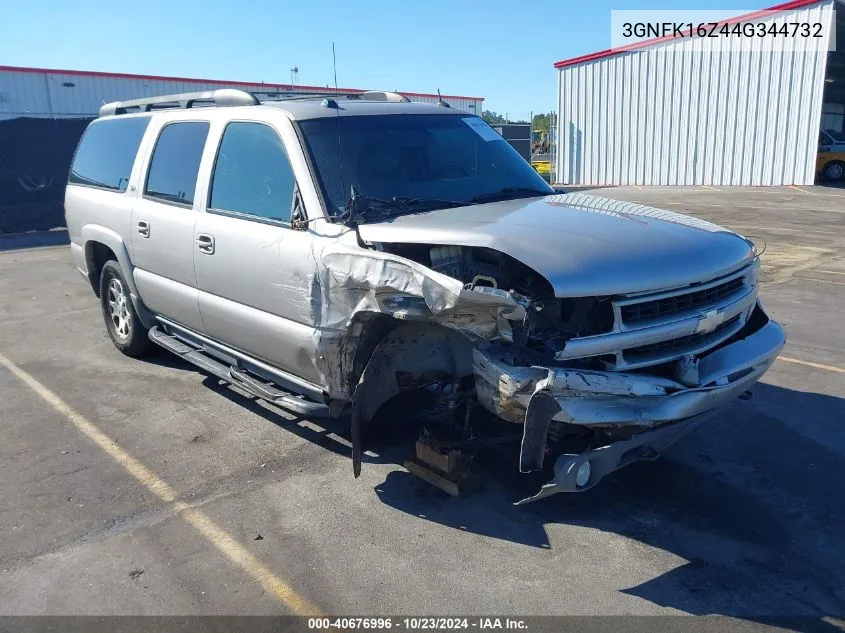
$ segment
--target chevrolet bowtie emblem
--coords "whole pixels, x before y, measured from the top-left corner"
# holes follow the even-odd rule
[[[703,314],[703,315],[699,320],[695,329],[695,333],[709,333],[716,329],[725,319],[725,313],[717,310],[713,310]]]

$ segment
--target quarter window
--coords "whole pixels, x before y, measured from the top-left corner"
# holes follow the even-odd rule
[[[105,188],[122,192],[126,190],[136,154],[149,122],[149,117],[128,117],[99,120],[92,123],[85,131],[73,160],[68,181],[72,184]]]
[[[233,213],[286,222],[290,221],[295,183],[295,179],[282,141],[275,129],[260,123],[234,122],[227,125],[221,141],[213,172],[209,205],[211,210]]]
[[[166,125],[160,133],[151,160],[145,190],[145,195],[168,202],[190,205],[193,203],[200,163],[209,128],[208,122],[177,122]]]

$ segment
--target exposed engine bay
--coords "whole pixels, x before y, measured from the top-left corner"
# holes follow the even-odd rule
[[[564,349],[567,339],[609,332],[613,326],[613,309],[608,297],[556,298],[552,287],[544,277],[508,255],[489,248],[457,246],[435,246],[416,244],[383,244],[382,248],[386,251],[415,261],[462,282],[466,289],[480,291],[489,288],[507,291],[513,295],[525,309],[526,317],[521,324],[514,324],[508,352],[512,364],[555,364],[555,354]],[[600,369],[605,368],[600,360],[587,360],[569,364]]]

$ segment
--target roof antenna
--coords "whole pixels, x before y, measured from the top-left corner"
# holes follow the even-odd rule
[[[438,106],[443,107],[449,108],[452,106],[446,102],[442,99],[439,88],[437,90],[438,99],[437,104]]]
[[[337,136],[340,183],[340,190],[344,191],[345,181],[342,154],[342,145],[340,129],[340,107],[338,101],[339,91],[337,81],[336,54],[335,45],[336,43],[332,42],[332,48],[333,68],[335,91],[336,98],[324,100],[323,105],[327,107],[334,107],[336,110],[336,119],[337,125],[336,132]],[[351,226],[351,219],[354,215],[352,211],[344,210],[348,215],[346,222]],[[352,197],[352,206],[355,206],[356,193],[353,188]]]
[[[333,65],[334,80],[335,88],[335,94],[337,95],[339,94],[337,81],[336,60],[335,44],[333,41],[332,45]]]

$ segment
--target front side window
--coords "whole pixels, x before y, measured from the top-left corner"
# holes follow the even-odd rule
[[[149,122],[149,117],[127,117],[94,121],[85,131],[75,154],[68,179],[71,184],[105,188],[122,192],[126,190],[137,152]]]
[[[193,203],[200,163],[209,129],[209,122],[177,122],[166,125],[160,132],[151,160],[144,192],[146,196],[173,203],[189,205]]]
[[[526,197],[554,193],[551,188],[505,139],[478,117],[463,113],[449,114],[409,114],[327,117],[301,121],[299,125],[331,214],[339,218],[343,213],[353,187],[363,196],[385,200],[402,199],[414,201],[450,202],[452,206],[487,201],[492,197]]]
[[[226,126],[220,145],[214,168],[209,203],[210,210],[240,214],[285,222],[290,222],[295,180],[282,140],[274,129],[264,124],[248,122],[232,122]]]

